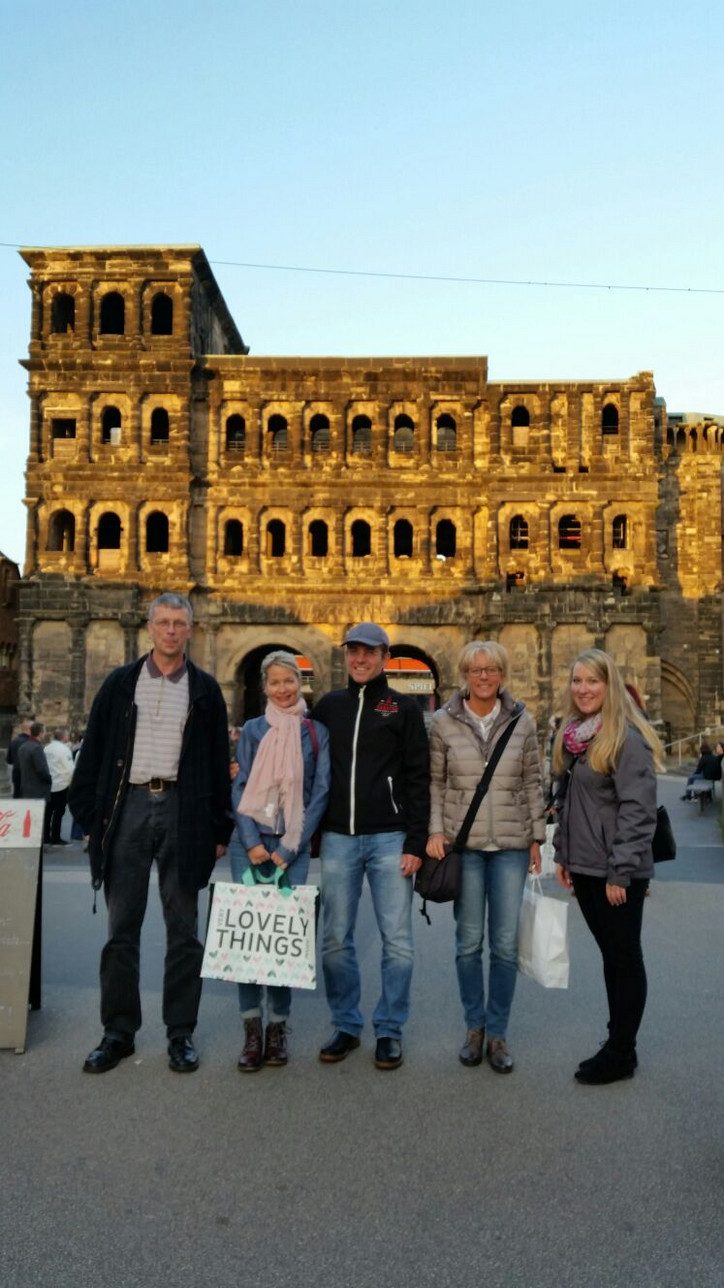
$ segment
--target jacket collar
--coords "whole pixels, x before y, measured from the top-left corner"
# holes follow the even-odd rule
[[[188,672],[190,704],[207,700],[209,688],[207,675],[194,664],[191,660],[187,659],[186,666]],[[143,655],[133,663],[123,668],[122,686],[132,697],[140,670],[150,655],[149,653]]]
[[[365,699],[368,695],[371,697],[377,697],[387,692],[389,688],[387,677],[384,671],[364,685],[361,685],[351,677],[348,678],[348,691],[356,698],[363,687],[365,691]]]

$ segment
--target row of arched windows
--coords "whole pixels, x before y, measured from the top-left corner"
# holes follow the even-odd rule
[[[75,549],[75,518],[71,511],[61,509],[50,516],[46,547],[48,551],[71,552]],[[145,550],[150,553],[163,553],[169,550],[169,525],[167,516],[160,511],[153,511],[145,518]],[[101,515],[98,522],[97,539],[98,549],[121,549],[121,521],[117,514],[109,511]],[[576,515],[566,513],[558,521],[558,549],[568,551],[581,549],[582,541],[582,523]],[[451,520],[441,519],[435,527],[435,556],[445,559],[455,557],[457,550],[457,527]],[[393,553],[396,558],[412,557],[414,550],[414,531],[412,523],[406,519],[398,519],[393,527]],[[225,522],[222,549],[225,557],[241,557],[245,550],[243,523],[238,519],[230,519]],[[329,550],[329,530],[325,520],[316,519],[309,524],[307,553],[315,557],[325,558]],[[266,526],[266,554],[271,557],[282,557],[287,553],[286,526],[281,519],[271,519]],[[372,528],[366,520],[356,519],[350,529],[352,557],[370,556],[372,548]],[[529,524],[525,516],[518,514],[512,517],[508,525],[509,547],[512,552],[529,550]],[[611,520],[612,549],[626,549],[628,544],[628,517],[620,513]]]
[[[458,429],[456,419],[449,413],[442,413],[436,418],[433,446],[438,452],[455,453],[458,446]],[[416,425],[406,412],[396,416],[393,425],[392,450],[400,454],[409,454],[415,451]],[[360,414],[354,417],[351,426],[351,451],[353,455],[370,455],[372,448],[372,422],[367,415]],[[309,445],[312,453],[328,453],[331,448],[330,421],[324,413],[318,413],[312,417],[309,426]],[[238,412],[227,416],[225,424],[225,446],[227,451],[243,453],[246,449],[247,428],[244,416]],[[266,431],[268,445],[272,452],[286,452],[290,446],[289,424],[285,416],[277,413],[269,418]],[[602,411],[602,434],[618,434],[620,416],[615,404],[606,404]],[[526,407],[519,405],[512,410],[510,421],[512,429],[522,429],[530,426],[530,413]]]
[[[100,303],[99,326],[99,335],[125,335],[125,300],[119,292],[111,291],[103,295]],[[71,334],[75,332],[76,312],[74,296],[67,292],[58,292],[53,297],[51,305],[50,327],[52,334]],[[168,336],[173,334],[173,299],[163,291],[159,291],[152,297],[151,304],[150,329],[152,335]]]

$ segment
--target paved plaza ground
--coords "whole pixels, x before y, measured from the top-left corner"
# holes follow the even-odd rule
[[[168,1071],[160,1009],[163,932],[156,889],[152,891],[143,944],[144,1021],[135,1056],[102,1078],[81,1073],[82,1060],[99,1038],[97,970],[105,929],[102,902],[95,918],[82,847],[50,851],[45,865],[43,1009],[30,1017],[27,1053],[0,1052],[0,1283],[3,1288],[174,1288],[180,1285],[347,1288],[516,1288],[717,1286],[724,1284],[724,1100],[722,1065],[724,854],[716,814],[680,802],[681,778],[662,778],[659,795],[672,811],[680,849],[678,861],[659,871],[644,913],[644,940],[650,991],[634,1080],[602,1088],[578,1086],[572,1072],[604,1036],[604,990],[597,953],[575,903],[571,903],[571,987],[548,992],[520,978],[508,1037],[517,1068],[510,1078],[460,1066],[456,1053],[464,1035],[455,979],[450,908],[433,909],[430,928],[415,911],[417,966],[403,1068],[390,1074],[374,1070],[372,1033],[342,1065],[322,1066],[315,1055],[329,1032],[323,991],[296,995],[290,1066],[245,1077],[236,1071],[241,1031],[234,986],[206,982],[197,1037],[203,1064],[194,1076],[177,1076]],[[367,1015],[376,1001],[380,954],[369,901],[365,895],[358,932]]]

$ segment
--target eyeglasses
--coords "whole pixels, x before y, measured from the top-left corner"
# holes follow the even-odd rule
[[[500,668],[496,666],[489,667],[472,667],[467,671],[468,676],[475,678],[484,677],[491,677],[500,674]]]

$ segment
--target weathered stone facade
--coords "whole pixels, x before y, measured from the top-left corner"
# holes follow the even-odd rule
[[[286,645],[310,658],[316,693],[341,679],[340,639],[348,622],[370,617],[387,626],[397,653],[429,662],[442,700],[454,689],[457,650],[472,636],[498,636],[512,654],[512,688],[544,719],[575,651],[592,643],[609,648],[647,698],[651,714],[678,736],[720,721],[722,681],[721,425],[670,429],[650,372],[613,382],[490,383],[485,358],[256,358],[248,355],[200,247],[25,250],[34,304],[29,358],[31,437],[27,479],[28,544],[20,603],[22,710],[32,706],[47,720],[81,722],[100,679],[112,665],[135,656],[143,641],[143,605],[162,588],[191,594],[197,618],[193,655],[218,676],[236,719],[251,708],[260,655],[272,645]]]

